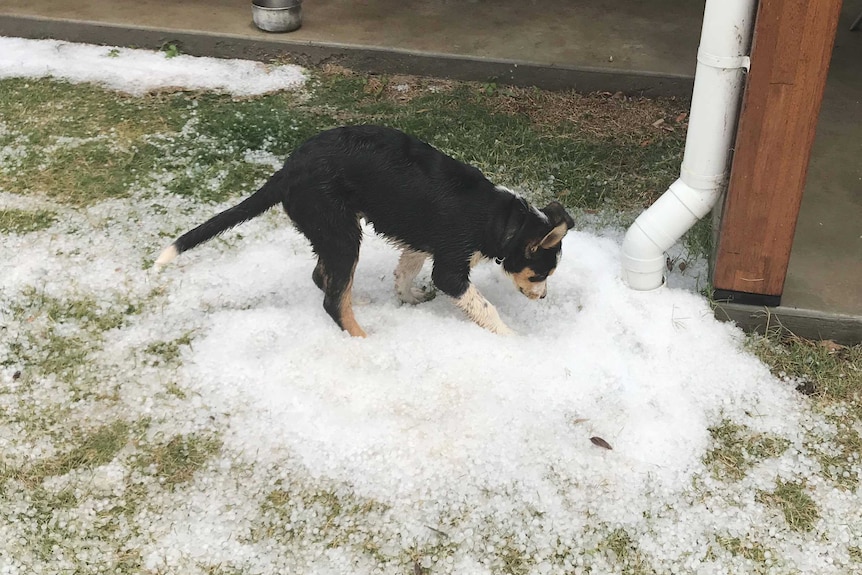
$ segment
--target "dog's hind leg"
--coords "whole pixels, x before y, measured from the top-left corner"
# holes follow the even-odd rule
[[[352,293],[353,277],[356,262],[354,261],[352,266],[348,269],[334,266],[334,273],[327,276],[326,287],[324,299],[324,308],[338,325],[352,336],[359,337],[366,337],[365,331],[360,327],[355,318],[352,306]],[[331,269],[328,264],[326,270]]]
[[[312,279],[316,286],[322,291],[326,292],[326,282],[325,284],[326,277],[322,262],[319,258],[318,261],[312,273]]]
[[[358,257],[341,257],[321,256],[312,278],[321,280],[319,286],[324,292],[324,309],[340,327],[352,336],[366,337],[365,331],[360,327],[355,318],[352,305],[352,293],[353,277]]]
[[[358,216],[328,196],[322,195],[314,201],[305,200],[297,202],[288,213],[296,226],[309,240],[319,259],[311,276],[316,286],[324,292],[324,308],[340,328],[357,337],[366,337],[366,332],[357,324],[353,311],[351,295],[354,271],[358,260],[362,235]],[[297,192],[304,190],[300,187]]]
[[[365,331],[360,327],[355,318],[352,305],[352,293],[353,279],[359,253],[360,235],[357,223],[355,233],[350,233],[339,241],[316,246],[319,259],[313,277],[324,292],[324,309],[341,328],[353,336],[366,337]],[[342,233],[350,228],[342,228]]]
[[[402,253],[395,271],[395,290],[397,295],[402,302],[410,304],[418,304],[434,298],[434,291],[430,289],[424,289],[414,286],[413,282],[420,271],[428,255],[423,252],[418,252],[405,248]]]

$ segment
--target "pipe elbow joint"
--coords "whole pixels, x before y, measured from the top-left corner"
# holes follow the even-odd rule
[[[706,189],[694,189],[681,178],[674,182],[667,191],[648,209],[639,216],[627,232],[622,247],[622,261],[624,281],[635,290],[644,291],[656,289],[663,285],[666,262],[665,251],[678,241],[686,231],[709,212],[720,194],[720,187],[716,186]]]
[[[623,275],[623,279],[628,286],[638,291],[649,291],[662,287],[665,281],[664,274],[666,267],[664,251],[641,225],[639,221],[635,221],[626,234],[622,247],[621,255]]]

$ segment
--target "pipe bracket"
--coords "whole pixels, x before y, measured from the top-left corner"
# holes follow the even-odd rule
[[[710,67],[729,70],[742,68],[749,72],[750,66],[750,57],[745,55],[737,56],[721,56],[699,49],[697,56],[697,61],[702,64]]]

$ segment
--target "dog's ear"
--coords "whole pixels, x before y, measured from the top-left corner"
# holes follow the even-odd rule
[[[566,229],[570,229],[574,227],[574,220],[560,203],[556,201],[551,201],[546,207],[541,210],[548,218],[550,223],[554,228],[564,222],[566,225]]]
[[[557,245],[562,241],[568,230],[574,226],[574,220],[559,202],[553,201],[541,210],[548,218],[549,222],[553,227],[551,231],[539,242],[539,246],[543,249],[548,249]]]
[[[549,249],[559,244],[567,233],[568,229],[564,221],[551,230],[539,243],[538,246],[543,249]]]

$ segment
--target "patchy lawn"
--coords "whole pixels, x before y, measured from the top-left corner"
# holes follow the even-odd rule
[[[707,226],[701,225],[672,254],[671,288],[651,295],[632,292],[619,281],[618,248],[623,228],[674,180],[678,171],[686,125],[686,102],[561,93],[406,77],[371,77],[330,68],[309,71],[305,88],[250,98],[189,91],[131,97],[90,85],[15,78],[0,81],[0,396],[0,571],[15,573],[507,573],[687,573],[842,574],[862,570],[862,503],[859,492],[862,415],[862,347],[847,348],[784,336],[750,337],[714,320],[703,296]],[[328,126],[362,122],[384,123],[409,131],[539,202],[557,197],[575,212],[579,226],[565,240],[565,254],[545,301],[528,304],[491,264],[476,269],[475,279],[520,335],[500,339],[467,322],[444,297],[417,307],[397,305],[391,283],[397,252],[368,232],[356,277],[357,316],[371,337],[357,342],[334,329],[309,278],[315,262],[306,243],[276,210],[190,253],[159,275],[150,270],[154,256],[174,237],[255,189],[297,143]]]

